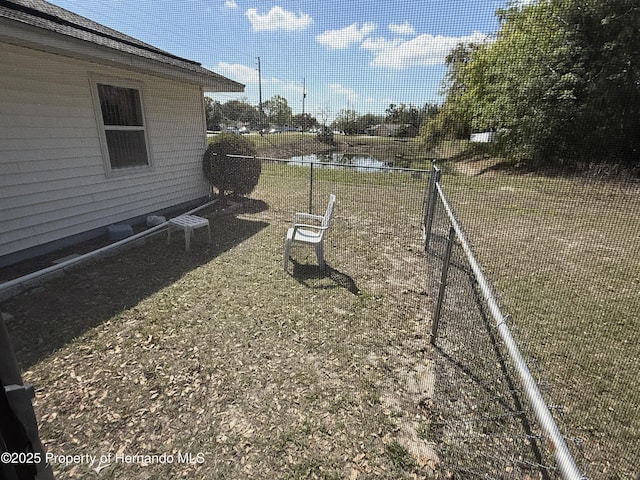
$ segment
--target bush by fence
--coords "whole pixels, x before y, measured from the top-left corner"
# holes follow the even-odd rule
[[[238,134],[221,134],[211,141],[203,157],[203,173],[212,186],[216,188],[220,194],[238,196],[247,195],[252,192],[259,180],[261,169],[261,161],[254,158],[256,151],[254,144]]]

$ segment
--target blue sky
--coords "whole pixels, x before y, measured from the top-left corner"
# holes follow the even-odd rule
[[[204,0],[48,0],[55,4],[177,55],[200,62],[204,67],[247,85],[243,94],[220,93],[209,95],[220,102],[238,98],[257,106],[259,97],[257,59],[261,60],[263,102],[276,94],[286,98],[294,113],[302,112],[303,81],[306,87],[305,111],[322,121],[324,115],[330,122],[342,109],[349,108],[359,112],[381,114],[391,103],[420,105],[440,102],[441,81],[445,71],[444,59],[448,51],[460,41],[479,41],[499,29],[495,11],[507,4],[505,0]]]

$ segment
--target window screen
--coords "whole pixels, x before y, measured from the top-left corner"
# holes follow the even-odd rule
[[[149,165],[146,143],[145,128],[139,90],[135,89],[103,84],[98,84],[98,90],[110,165],[112,169],[116,169],[137,166]]]

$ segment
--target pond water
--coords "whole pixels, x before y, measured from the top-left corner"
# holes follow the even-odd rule
[[[369,156],[353,154],[330,152],[332,153],[325,153],[291,157],[289,160],[289,165],[305,165],[321,163],[323,167],[329,168],[333,165],[339,166],[346,165],[354,166],[357,171],[391,171],[389,164]]]

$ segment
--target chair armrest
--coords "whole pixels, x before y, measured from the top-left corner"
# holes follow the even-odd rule
[[[318,230],[325,230],[329,228],[328,226],[323,226],[307,224],[300,224],[296,223],[293,228],[296,230],[299,228],[310,228]]]
[[[319,215],[315,215],[306,213],[297,213],[294,215],[294,219],[293,223],[296,224],[306,221],[310,221],[309,220],[321,222],[324,220],[324,217]]]

